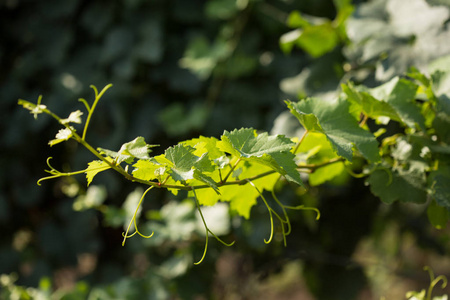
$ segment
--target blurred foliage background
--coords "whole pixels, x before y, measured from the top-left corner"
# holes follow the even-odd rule
[[[324,185],[305,191],[283,188],[278,193],[283,202],[313,205],[321,209],[322,219],[315,223],[313,213],[291,212],[293,231],[285,248],[280,239],[267,246],[263,243],[270,226],[264,206],[253,207],[249,221],[231,215],[226,204],[204,209],[210,228],[228,240],[237,239],[232,249],[211,241],[207,259],[199,267],[192,264],[203,252],[203,231],[191,201],[159,191],[152,191],[141,212],[142,231],[156,230],[152,239],[133,238],[122,248],[122,232],[143,190],[113,173],[99,174],[88,189],[84,177],[48,181],[37,187],[36,181],[45,174],[47,156],[54,157],[52,165],[66,171],[83,169],[92,158],[88,152],[69,142],[50,148],[47,144],[60,127],[47,116],[35,120],[16,104],[18,97],[32,101],[43,94],[43,103],[62,116],[83,106],[77,98],[93,99],[90,83],[100,88],[109,83],[114,84],[99,104],[87,137],[92,145],[114,150],[137,136],[143,136],[148,143],[161,145],[159,152],[177,142],[200,135],[218,136],[224,131],[247,126],[295,137],[301,129],[288,115],[283,99],[295,100],[307,96],[334,97],[340,84],[349,80],[374,86],[404,72],[413,65],[425,72],[427,65],[435,59],[450,54],[450,4],[445,0],[375,0],[369,1],[319,0],[195,0],[35,1],[0,0],[0,133],[0,186],[0,275],[1,297],[25,296],[59,299],[378,299],[403,299],[406,291],[428,286],[428,278],[422,267],[429,264],[436,273],[450,276],[449,229],[438,231],[429,226],[424,208],[403,204],[385,205],[372,195],[361,179],[341,176]]]

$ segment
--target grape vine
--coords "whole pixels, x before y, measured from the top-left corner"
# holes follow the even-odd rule
[[[288,182],[301,187],[307,187],[300,174],[308,174],[308,185],[319,185],[345,172],[356,177],[364,177],[372,192],[387,204],[395,201],[419,203],[425,203],[429,198],[428,215],[431,223],[441,229],[448,220],[449,198],[450,191],[446,183],[450,179],[449,138],[450,116],[448,98],[440,92],[449,75],[438,70],[430,78],[413,69],[404,78],[397,77],[379,87],[371,89],[351,83],[343,84],[341,95],[331,102],[316,98],[309,98],[299,102],[286,101],[287,107],[304,129],[302,136],[289,138],[283,135],[270,135],[266,132],[258,133],[254,128],[242,128],[224,132],[220,138],[202,136],[181,142],[166,149],[162,155],[150,156],[154,145],[147,144],[142,136],[122,145],[118,151],[94,147],[86,141],[88,127],[98,102],[112,85],[105,86],[100,92],[93,86],[95,97],[91,106],[85,99],[80,99],[88,112],[81,135],[77,133],[76,124],[82,124],[82,112],[78,110],[73,112],[66,118],[59,117],[42,104],[42,95],[35,104],[21,99],[17,102],[36,116],[43,113],[51,116],[63,127],[49,143],[50,147],[73,138],[98,158],[89,163],[86,169],[73,172],[60,172],[50,164],[51,156],[47,160],[50,175],[39,180],[39,185],[45,180],[85,173],[88,186],[98,173],[112,169],[127,179],[147,186],[123,236],[123,246],[127,239],[137,234],[148,239],[155,233],[145,235],[139,231],[136,218],[138,210],[148,192],[155,188],[166,189],[176,195],[180,190],[185,190],[194,201],[204,226],[206,234],[203,256],[196,264],[203,262],[207,252],[209,234],[227,247],[233,245],[234,241],[228,243],[222,240],[209,229],[203,216],[201,206],[211,206],[220,201],[228,201],[232,210],[247,219],[258,198],[262,200],[268,212],[271,226],[270,235],[264,242],[271,243],[274,233],[274,217],[280,222],[284,244],[292,229],[287,210],[313,210],[320,217],[318,209],[302,205],[290,206],[283,204],[276,196],[274,187],[279,181]],[[397,122],[402,129],[391,134],[386,132],[388,122]],[[272,201],[265,196],[265,191],[271,193]],[[357,164],[360,174],[355,174]]]

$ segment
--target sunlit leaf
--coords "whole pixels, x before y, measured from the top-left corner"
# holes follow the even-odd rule
[[[95,176],[96,175],[100,172],[104,171],[110,168],[111,168],[106,162],[98,160],[96,160],[89,163],[88,162],[88,167],[85,172],[86,173],[87,183],[88,187],[92,181]]]
[[[107,149],[99,148],[101,152],[115,159],[116,164],[119,164],[125,161],[130,164],[134,159],[150,159],[149,153],[151,152],[151,148],[159,145],[150,145],[145,143],[145,139],[142,137],[138,137],[131,141],[123,144],[118,152],[112,151]]]
[[[161,167],[162,165],[152,160],[139,160],[132,166],[135,168],[132,173],[134,177],[144,180],[151,180],[156,179],[161,177]]]

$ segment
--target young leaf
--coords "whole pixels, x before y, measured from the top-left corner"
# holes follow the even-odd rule
[[[35,119],[37,119],[37,115],[43,113],[46,108],[47,108],[46,105],[44,105],[40,104],[42,97],[43,96],[39,96],[37,105],[28,101],[21,99],[18,100],[18,104],[21,105],[26,109],[30,110],[30,113],[33,114]]]
[[[56,135],[56,139],[49,141],[49,145],[52,146],[56,144],[60,143],[72,137],[72,130],[68,128],[63,128],[65,129],[60,129]]]
[[[100,172],[104,171],[110,168],[111,168],[106,162],[98,160],[96,160],[89,163],[88,162],[88,167],[85,172],[86,174],[87,181],[87,185],[89,186],[95,176],[96,175]]]
[[[74,123],[81,124],[81,116],[84,113],[79,110],[76,111],[72,112],[71,113],[68,118],[65,119],[61,119],[61,124],[65,124]]]
[[[117,153],[110,150],[99,148],[101,152],[115,159],[116,164],[119,164],[125,161],[130,164],[135,158],[140,159],[150,159],[149,152],[151,152],[150,148],[158,146],[159,145],[150,145],[145,143],[145,139],[142,137],[138,137],[131,141],[123,144]]]
[[[357,122],[349,112],[349,103],[340,98],[333,101],[328,101],[317,98],[310,98],[297,103],[286,101],[286,103],[291,112],[300,122],[306,130],[311,131],[321,132],[325,134],[338,155],[343,157],[349,161],[352,161],[353,149],[353,145],[360,151],[362,155],[370,161],[377,162],[380,158],[378,148],[378,143],[372,134],[358,126]]]

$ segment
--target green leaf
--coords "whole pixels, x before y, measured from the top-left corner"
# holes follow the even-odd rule
[[[450,166],[441,164],[438,170],[430,172],[428,179],[429,192],[431,196],[436,202],[440,206],[450,209],[450,187],[448,183],[450,182]]]
[[[88,167],[85,172],[86,174],[87,181],[87,185],[89,186],[93,179],[95,175],[96,175],[100,172],[104,171],[110,168],[111,168],[106,162],[98,160],[96,160],[89,163],[88,162]]]
[[[150,149],[151,147],[155,147],[158,145],[149,145],[145,143],[145,139],[142,137],[138,137],[133,140],[133,141],[123,144],[118,153],[119,153],[119,159],[117,160],[124,160],[127,158],[122,158],[122,156],[127,157],[131,157],[139,159],[148,159],[150,158],[148,154],[152,151]]]
[[[65,129],[60,129],[56,135],[56,139],[51,140],[48,144],[51,146],[62,142],[67,140],[73,136],[72,130],[69,128],[63,128]]]
[[[214,180],[202,172],[211,172],[215,169],[205,152],[200,158],[192,153],[196,150],[190,146],[184,146],[182,143],[175,146],[168,148],[165,152],[165,158],[171,162],[170,171],[171,177],[176,181],[185,182],[188,180],[196,179],[212,187],[216,193],[220,192]]]
[[[280,135],[274,136],[270,136],[266,133],[257,135],[254,129],[250,128],[242,128],[231,132],[225,131],[221,138],[221,141],[217,143],[219,148],[223,151],[233,154],[248,160],[266,165],[284,176],[289,180],[303,186],[299,173],[296,168],[294,160],[295,156],[290,151],[295,144],[289,139]]]
[[[302,17],[301,13],[298,11],[294,11],[290,13],[287,21],[287,25],[292,28],[298,28],[310,26],[310,24],[306,19]]]
[[[350,81],[347,85],[343,84],[341,86],[343,91],[347,96],[349,101],[354,105],[358,106],[358,112],[362,112],[369,117],[375,119],[379,117],[387,117],[390,119],[397,121],[401,121],[399,116],[389,103],[379,100],[370,95],[369,90],[363,87],[355,87]]]
[[[224,186],[220,188],[222,195],[221,200],[230,201],[230,209],[247,219],[249,218],[251,209],[257,202],[259,195],[258,191],[250,183],[237,188],[234,186]],[[243,166],[241,174],[238,176],[241,178],[250,178],[257,175],[271,170],[271,168],[261,164],[257,164],[246,161]],[[263,190],[272,191],[279,177],[275,172],[274,174],[252,181],[259,190],[263,193]]]
[[[331,21],[320,25],[306,27],[296,41],[297,45],[313,57],[316,58],[321,56],[329,52],[335,48],[339,42],[339,38],[336,31],[332,26]]]
[[[427,215],[430,222],[436,229],[441,229],[445,228],[447,223],[449,219],[449,212],[447,208],[445,207],[439,206],[435,201],[431,201],[427,209]]]
[[[211,189],[196,189],[196,193],[200,204],[210,206],[215,205],[219,200],[222,201],[230,202],[230,209],[237,213],[239,215],[247,219],[249,218],[251,209],[257,202],[259,194],[254,187],[249,184],[236,186],[234,185],[225,185],[220,187],[220,196]],[[259,163],[252,163],[246,160],[240,169],[241,172],[239,176],[241,178],[249,178],[271,170],[271,168]],[[277,173],[260,178],[253,181],[256,187],[261,191],[265,190],[270,191],[272,190],[279,177]],[[218,173],[214,173],[212,177],[216,182],[219,180]],[[190,196],[192,196],[192,192],[190,192]]]
[[[205,183],[211,187],[217,194],[220,194],[220,192],[216,182],[210,177],[198,170],[194,170],[194,178]]]
[[[198,156],[200,156],[206,153],[208,153],[207,154],[211,160],[213,160],[220,157],[224,155],[224,153],[217,148],[216,144],[218,141],[218,139],[214,137],[207,137],[201,136],[198,138],[196,138],[189,140],[181,142],[182,144],[190,146],[194,148],[196,150],[192,153]]]
[[[349,112],[349,103],[343,99],[339,98],[333,101],[328,101],[317,98],[310,98],[297,103],[286,101],[286,103],[291,112],[300,122],[306,130],[320,132],[324,133],[338,155],[343,157],[350,161],[352,160],[354,146],[359,150],[364,157],[371,161],[375,162],[380,159],[377,141],[371,133],[361,128],[353,117]]]
[[[123,144],[117,153],[113,151],[101,148],[98,148],[100,152],[114,158],[117,165],[125,161],[130,164],[135,158],[140,159],[150,159],[149,152],[151,152],[150,148],[158,146],[159,145],[150,145],[145,143],[145,139],[142,137],[138,137],[131,141]]]
[[[259,196],[259,194],[254,187],[249,184],[247,184],[238,189],[234,188],[234,193],[233,197],[229,198],[230,204],[230,209],[246,219],[249,219],[250,215],[251,208],[257,203],[257,199]],[[227,191],[233,187],[226,187]],[[231,192],[227,192],[227,195],[233,194]],[[222,191],[224,193],[226,192]]]
[[[438,109],[438,113],[437,111],[434,121],[433,119],[433,127],[435,128],[436,132],[436,133],[442,141],[448,144],[450,144],[450,112],[446,113],[443,109]],[[450,101],[449,99],[448,101],[449,103],[446,105],[450,105]],[[442,105],[438,105],[439,108]]]
[[[139,179],[150,181],[149,180],[157,179],[161,177],[161,171],[162,165],[155,161],[151,160],[139,160],[132,166],[135,168],[132,173],[133,173],[133,176]]]
[[[210,159],[206,152],[204,154],[199,158],[198,158],[194,165],[194,167],[202,172],[212,172],[216,169],[216,165]]]
[[[415,103],[415,98],[418,87],[416,84],[411,81],[397,77],[380,86],[370,90],[371,95],[377,99],[386,102],[396,111],[402,122],[406,124],[408,127],[415,128],[416,124],[421,128],[425,130],[425,120],[419,108]]]
[[[254,162],[262,164],[267,166],[274,170],[285,177],[286,179],[299,185],[305,187],[300,177],[300,174],[298,170],[294,160],[295,156],[292,152],[278,152],[277,153],[273,153],[269,155],[265,154],[260,157],[252,157],[248,159],[250,162]]]
[[[107,196],[107,191],[105,187],[104,186],[100,186],[92,185],[87,190],[85,195],[81,195],[77,197],[73,204],[73,209],[77,211],[81,211],[89,209],[98,207],[103,203]]]
[[[299,47],[315,58],[322,56],[335,48],[339,42],[339,37],[336,30],[329,21],[320,25],[310,26],[305,26],[307,23],[302,22],[298,17],[294,16],[291,22],[295,24],[299,22],[304,25],[304,29],[296,29],[280,36],[280,46],[284,53],[289,53],[295,45]]]
[[[170,171],[171,175],[174,180],[183,182],[190,179],[194,179],[193,174],[194,172],[193,167],[199,158],[192,153],[195,150],[189,146],[184,146],[181,144],[177,145],[169,148],[165,152],[165,158],[171,162]]]
[[[369,183],[371,192],[380,198],[385,203],[390,204],[396,201],[422,204],[426,202],[426,192],[424,186],[425,181],[424,174],[418,171],[401,170],[395,170],[392,172],[387,169],[378,169],[371,173],[366,183]]]
[[[318,164],[327,162],[338,157],[327,138],[323,133],[317,132],[309,132],[302,142],[297,152],[300,153],[298,157],[302,163],[311,164]],[[332,179],[341,174],[345,171],[344,164],[341,162],[321,167],[315,170],[313,173],[309,174],[309,184],[312,186],[316,186]]]
[[[225,131],[221,138],[221,142],[218,142],[218,147],[223,151],[233,154],[238,153],[238,156],[246,158],[253,157],[260,157],[265,154],[271,154],[279,152],[288,151],[295,145],[290,139],[280,135],[274,136],[269,136],[268,133],[264,133],[257,135],[253,128],[242,128],[238,130],[236,129],[230,132]]]

